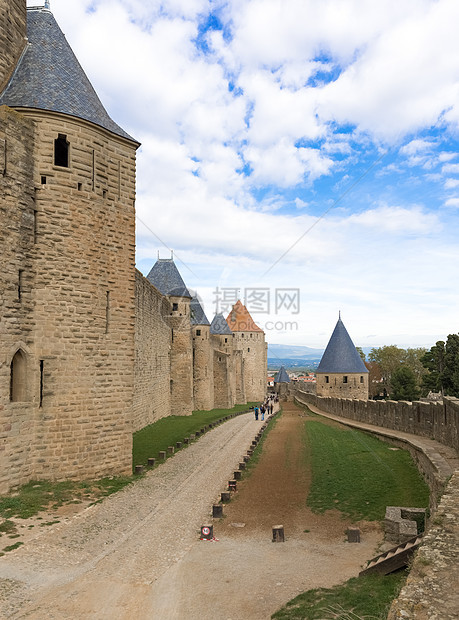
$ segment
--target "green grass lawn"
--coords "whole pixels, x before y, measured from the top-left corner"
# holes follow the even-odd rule
[[[322,512],[334,508],[340,510],[346,518],[354,520],[383,520],[387,506],[429,507],[429,490],[416,467],[408,451],[394,448],[374,436],[346,427],[335,427],[315,419],[305,422],[305,441],[309,445],[312,473],[312,482],[307,503],[315,512]]]
[[[401,571],[386,576],[370,575],[351,579],[344,584],[328,589],[322,588],[310,590],[293,599],[271,617],[276,620],[292,620],[296,619],[309,620],[357,620],[362,619],[385,620],[392,600],[397,597],[406,577],[406,571]]]
[[[188,436],[200,430],[204,426],[216,421],[232,413],[244,411],[248,411],[250,407],[257,403],[249,403],[242,405],[237,405],[231,409],[215,409],[208,411],[194,411],[191,416],[171,416],[163,418],[133,434],[133,468],[136,465],[146,465],[148,458],[157,458],[160,451],[167,450],[167,446],[175,446],[176,442],[183,441],[184,437]]]

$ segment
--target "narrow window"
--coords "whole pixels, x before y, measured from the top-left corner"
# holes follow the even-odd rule
[[[196,336],[200,336],[201,335],[201,331],[202,330],[198,329],[196,331]]]
[[[110,311],[110,291],[106,291],[106,314],[105,329],[105,333],[108,333],[109,329]]]
[[[69,166],[69,143],[67,140],[67,136],[63,134],[58,134],[58,138],[54,140],[54,166],[67,167]]]
[[[174,302],[172,305],[172,310],[174,311],[178,311],[178,303]]]
[[[343,383],[346,383],[344,384],[348,383],[348,376],[343,376]]]
[[[360,376],[360,383],[363,383],[364,381],[364,380],[363,376]]]
[[[173,343],[174,341],[174,331],[175,330],[171,329],[171,339]]]
[[[19,270],[18,273],[18,282],[17,289],[18,301],[21,301],[22,297],[23,289],[23,270]]]
[[[173,387],[173,380],[170,380],[170,392],[172,395]]]
[[[44,360],[40,360],[40,376],[39,397],[39,407],[42,407],[43,403],[44,382]]]
[[[20,402],[26,400],[26,361],[25,354],[19,349],[15,354],[11,362],[10,371],[10,402]]]
[[[226,344],[228,341],[228,340],[226,337],[224,341],[225,341]]]
[[[248,352],[250,352],[250,346],[248,349]]]
[[[35,244],[37,243],[38,233],[38,214],[37,210],[33,210],[33,243]]]
[[[329,376],[325,376],[325,383],[328,384],[329,382]]]
[[[47,179],[46,176],[41,176],[41,184],[44,185],[47,183]]]
[[[4,139],[0,139],[0,174],[5,175],[6,171],[6,140]]]
[[[92,153],[92,189],[94,192],[95,186],[95,150],[93,150]]]
[[[83,183],[79,182],[78,181],[77,186],[78,191],[82,191],[82,184]]]
[[[107,191],[105,188],[102,193],[103,195],[104,200],[107,196]]]

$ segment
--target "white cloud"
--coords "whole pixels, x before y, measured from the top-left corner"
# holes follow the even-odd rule
[[[451,198],[445,201],[445,206],[449,207],[458,208],[459,208],[459,198]]]

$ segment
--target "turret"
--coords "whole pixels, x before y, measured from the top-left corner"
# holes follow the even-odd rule
[[[342,398],[368,399],[368,371],[351,339],[340,317],[339,318],[316,372],[316,392],[318,396],[326,396]]]

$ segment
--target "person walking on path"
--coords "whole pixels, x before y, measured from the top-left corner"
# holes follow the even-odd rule
[[[254,410],[255,420],[258,420],[259,412],[258,406],[255,406]]]

